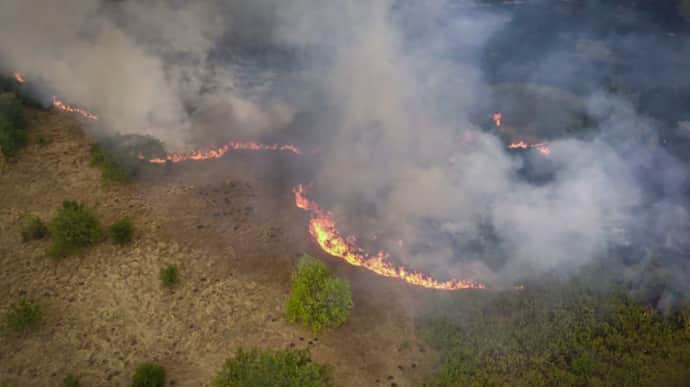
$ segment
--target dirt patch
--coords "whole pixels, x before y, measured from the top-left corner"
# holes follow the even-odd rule
[[[404,287],[395,281],[380,279],[329,257],[323,257],[339,274],[352,279],[355,307],[350,321],[340,329],[317,337],[285,321],[283,310],[288,293],[290,272],[297,256],[306,251],[319,254],[309,240],[304,213],[293,207],[289,178],[284,181],[253,167],[256,155],[232,154],[220,160],[165,167],[148,173],[136,183],[124,186],[102,184],[99,171],[89,166],[89,141],[75,129],[79,126],[67,115],[36,111],[29,115],[33,141],[15,163],[0,165],[0,280],[3,285],[0,295],[0,313],[20,297],[30,297],[46,307],[46,322],[40,330],[24,337],[0,336],[0,381],[12,381],[21,386],[58,385],[67,372],[78,374],[86,386],[126,385],[138,363],[149,360],[158,361],[167,368],[171,386],[206,386],[227,356],[240,347],[281,348],[309,348],[316,361],[333,365],[338,386],[402,385],[415,385],[428,373],[435,356],[417,339],[410,311],[429,294]],[[47,242],[22,243],[19,233],[20,216],[30,211],[47,220],[65,199],[82,200],[94,207],[106,226],[122,216],[130,216],[137,228],[135,243],[121,249],[105,242],[82,254],[57,262],[46,257]],[[175,289],[163,289],[157,276],[161,267],[169,262],[179,265],[181,282]],[[278,165],[289,162],[279,157],[272,160]]]

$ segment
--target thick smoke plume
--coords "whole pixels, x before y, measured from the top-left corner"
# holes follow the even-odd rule
[[[301,145],[321,149],[314,191],[372,249],[385,248],[400,263],[441,276],[478,279],[499,287],[539,273],[569,273],[645,236],[647,247],[655,253],[683,254],[687,245],[686,168],[662,146],[671,127],[675,138],[690,138],[677,109],[644,109],[660,104],[646,95],[636,95],[633,87],[666,89],[690,85],[690,77],[677,70],[674,78],[649,76],[653,65],[673,63],[672,56],[690,56],[690,45],[676,41],[639,10],[612,8],[595,1],[500,5],[469,1],[277,1],[101,1],[69,0],[65,2],[8,0],[0,13],[0,59],[5,67],[41,78],[68,101],[76,101],[98,111],[107,130],[153,134],[177,150],[189,144],[215,145],[228,139],[282,136]],[[520,139],[547,141],[552,153],[547,157],[534,152],[508,152],[505,142]],[[613,14],[621,24],[634,23],[635,31],[610,31],[602,15]],[[491,111],[503,111],[505,126],[496,128],[490,118]],[[626,267],[632,267],[644,258],[631,251]],[[646,58],[631,51],[646,47],[657,53]],[[671,120],[662,123],[655,114],[663,114]]]

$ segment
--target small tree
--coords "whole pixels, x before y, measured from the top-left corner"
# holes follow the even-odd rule
[[[102,234],[100,223],[92,210],[84,204],[73,201],[65,201],[55,217],[50,224],[50,232],[52,237],[53,243],[49,251],[50,255],[56,257],[63,257],[72,253],[78,249],[93,245],[101,238]]]
[[[24,298],[17,303],[12,304],[5,317],[5,323],[7,328],[11,331],[18,333],[23,333],[34,330],[40,326],[43,316],[42,308],[37,304]]]
[[[264,386],[299,387],[323,387],[332,385],[330,370],[326,367],[312,362],[309,353],[305,351],[268,351],[260,352],[256,350],[246,352],[240,349],[236,355],[227,359],[223,367],[217,374],[213,382],[213,387],[241,387]]]
[[[22,222],[21,229],[21,233],[23,241],[26,242],[33,240],[43,239],[48,236],[48,229],[47,227],[38,216],[32,215],[28,215]]]
[[[166,378],[165,371],[160,365],[150,362],[142,364],[136,369],[131,386],[132,387],[164,387]]]
[[[132,240],[134,232],[134,228],[131,222],[128,218],[124,218],[113,224],[110,228],[110,232],[113,243],[117,245],[123,245],[128,244]]]
[[[299,321],[311,328],[314,333],[318,333],[325,328],[334,328],[343,324],[347,319],[353,304],[349,283],[332,275],[323,263],[305,254],[300,260],[292,279],[292,289],[287,305],[287,317],[291,322]]]
[[[178,280],[178,270],[176,265],[170,264],[162,268],[161,268],[159,276],[161,281],[163,285],[167,287],[171,287],[177,284]]]

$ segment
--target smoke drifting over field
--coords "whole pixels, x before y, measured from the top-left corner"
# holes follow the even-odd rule
[[[456,1],[418,2],[408,1],[350,2],[287,1],[86,1],[8,0],[0,13],[0,60],[3,66],[41,79],[64,98],[95,110],[108,130],[156,135],[175,151],[237,139],[286,138],[302,147],[318,147],[321,151],[313,191],[371,248],[385,248],[397,261],[441,276],[478,279],[494,286],[509,285],[523,277],[548,272],[568,273],[645,237],[645,246],[677,268],[686,265],[680,258],[687,250],[687,168],[662,146],[664,141],[690,138],[675,122],[682,120],[682,107],[674,98],[664,105],[658,99],[690,87],[690,78],[676,58],[690,58],[690,44],[675,40],[641,10],[606,8],[598,2],[494,6],[486,2]],[[552,153],[546,158],[536,152],[508,153],[505,142],[529,137],[548,142]],[[489,113],[501,109],[505,124],[497,132]],[[643,58],[631,49],[653,48],[656,55]],[[662,76],[649,74],[660,66],[670,66]],[[637,264],[632,256],[625,265]]]

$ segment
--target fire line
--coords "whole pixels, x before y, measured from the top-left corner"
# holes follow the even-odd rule
[[[305,195],[305,189],[303,185],[299,185],[293,189],[297,207],[309,212],[311,216],[309,224],[309,232],[322,250],[331,255],[342,259],[354,266],[360,266],[382,276],[400,279],[410,284],[432,289],[444,290],[479,289],[486,288],[483,284],[470,280],[457,280],[439,281],[425,274],[409,270],[402,266],[396,267],[386,261],[388,254],[380,252],[372,256],[368,255],[360,248],[355,245],[356,240],[352,238],[345,238],[337,230],[333,214],[323,209],[316,203],[308,199]]]

